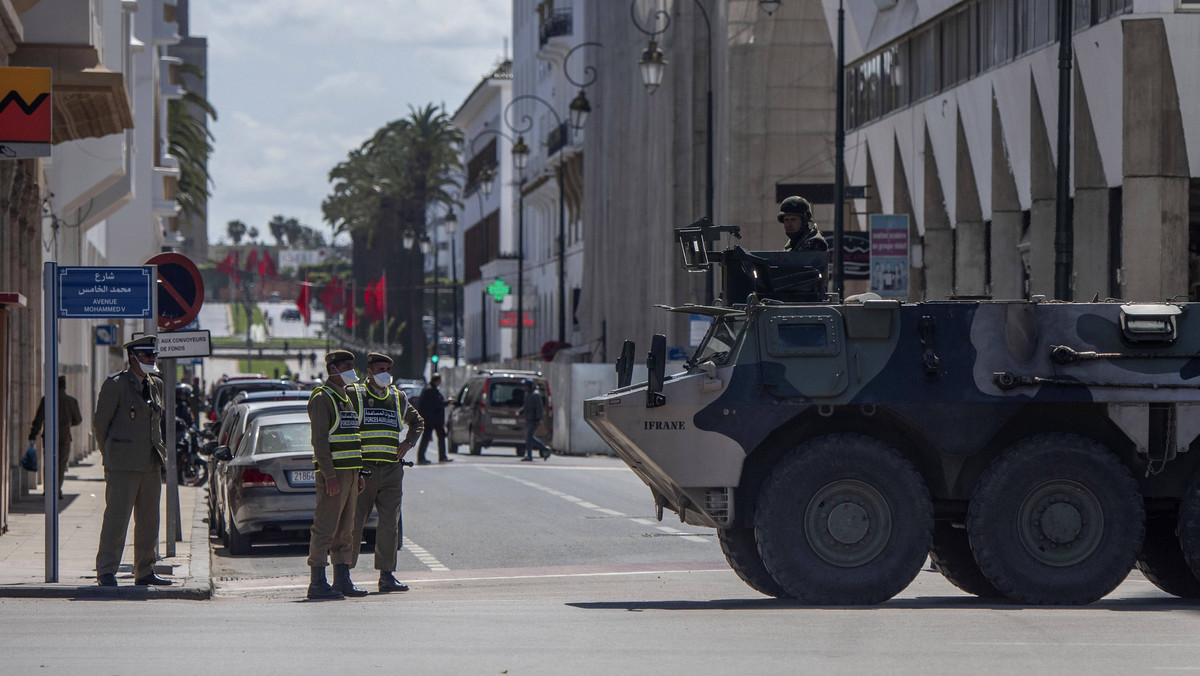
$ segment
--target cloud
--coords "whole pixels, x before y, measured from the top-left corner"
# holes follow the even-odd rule
[[[209,38],[208,96],[221,117],[211,126],[217,141],[209,169],[216,183],[209,205],[210,241],[222,237],[228,220],[239,219],[262,229],[273,214],[293,215],[309,225],[322,228],[320,202],[329,194],[328,171],[380,127],[427,103],[444,104],[451,113],[498,60],[503,40],[511,31],[511,4],[504,0],[461,0],[453,4],[438,0],[211,0],[191,4],[191,32]]]

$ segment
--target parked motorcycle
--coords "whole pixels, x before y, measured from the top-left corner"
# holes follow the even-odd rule
[[[184,418],[176,416],[176,462],[179,484],[189,486],[202,486],[207,480],[209,472],[207,459],[201,456],[200,433],[194,427],[190,426]]]

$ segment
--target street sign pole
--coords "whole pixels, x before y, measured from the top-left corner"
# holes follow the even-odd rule
[[[146,320],[146,332],[152,335],[157,332],[157,296],[151,283],[157,274],[154,266],[59,266],[53,261],[44,264],[43,288],[44,326],[43,334],[44,378],[46,392],[44,398],[44,485],[46,522],[45,529],[45,576],[48,583],[58,582],[59,572],[58,480],[57,476],[59,431],[58,424],[58,321],[65,318],[95,319],[109,317],[142,318]],[[102,445],[105,439],[95,439],[97,445]]]
[[[57,468],[58,458],[58,394],[57,390],[58,350],[58,287],[57,264],[52,261],[44,264],[43,294],[45,347],[44,360],[44,447],[43,480],[45,504],[45,581],[51,584],[59,581],[59,541]]]

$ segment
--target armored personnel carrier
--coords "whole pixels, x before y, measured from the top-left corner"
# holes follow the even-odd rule
[[[867,294],[840,300],[823,294],[824,252],[705,252],[695,235],[680,230],[686,265],[696,270],[720,263],[729,305],[666,308],[713,317],[710,330],[681,373],[665,374],[665,338],[654,335],[647,360],[649,381],[630,384],[634,346],[628,340],[618,363],[618,389],[585,401],[585,419],[649,487],[660,518],[666,508],[689,524],[715,528],[729,565],[750,587],[767,595],[823,605],[879,604],[906,588],[928,557],[950,582],[970,594],[1031,604],[1086,604],[1110,593],[1136,565],[1159,589],[1184,598],[1200,596],[1200,304],[967,300],[908,303]]]

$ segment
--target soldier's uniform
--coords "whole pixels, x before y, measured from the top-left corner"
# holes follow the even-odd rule
[[[126,370],[107,376],[98,395],[93,420],[93,431],[102,453],[106,487],[106,502],[96,561],[97,581],[103,586],[116,586],[115,575],[120,565],[131,513],[134,519],[134,573],[137,585],[171,583],[154,575],[160,515],[159,506],[163,468],[167,460],[161,434],[163,383],[155,375],[139,374],[130,366]],[[129,357],[138,352],[156,355],[156,337],[147,336],[124,344]]]
[[[357,500],[354,534],[354,552],[352,568],[356,566],[361,547],[364,526],[373,509],[379,510],[375,541],[374,568],[380,572],[379,591],[406,591],[408,586],[397,583],[392,575],[395,570],[401,534],[399,526],[404,470],[399,448],[404,441],[412,448],[421,436],[424,426],[423,421],[404,393],[393,385],[381,390],[368,376],[366,385],[354,385],[363,404],[363,420],[361,428],[363,466],[371,473],[366,478],[366,487]],[[392,364],[392,359],[380,353],[370,353],[367,365],[382,361]]]
[[[335,588],[344,572],[348,583],[348,571],[354,560],[353,536],[357,487],[362,465],[360,430],[362,415],[362,403],[355,388],[337,384],[331,377],[313,391],[307,404],[316,469],[316,501],[307,563],[313,571],[308,598],[338,598],[341,594],[325,596],[313,592],[326,588],[324,569],[331,559],[335,569]],[[326,365],[353,359],[352,352],[337,350],[326,355]],[[329,495],[326,488],[327,477],[336,477],[340,491],[335,495]]]

